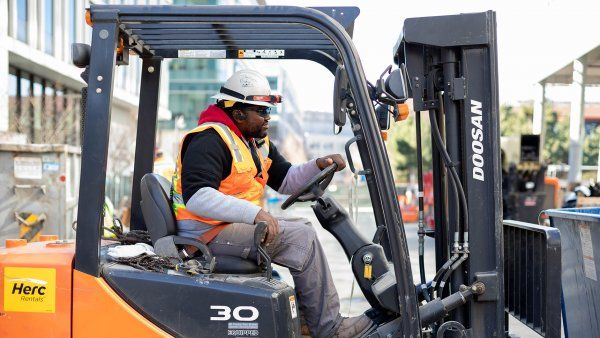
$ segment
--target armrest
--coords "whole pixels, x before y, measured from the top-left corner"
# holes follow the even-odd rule
[[[205,268],[209,269],[212,272],[214,265],[215,260],[208,247],[206,244],[198,240],[192,238],[180,236],[172,236],[175,245],[189,245],[194,247],[198,249],[202,254],[206,262]]]

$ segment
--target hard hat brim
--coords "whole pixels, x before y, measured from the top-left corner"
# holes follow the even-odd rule
[[[218,93],[214,95],[211,98],[219,100],[226,100],[255,105],[268,107],[275,108],[276,106],[275,104],[267,103],[269,102],[259,101],[253,101],[240,99],[230,95],[222,93]]]

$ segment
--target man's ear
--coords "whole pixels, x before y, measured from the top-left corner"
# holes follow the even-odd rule
[[[237,109],[232,112],[232,114],[233,118],[238,121],[243,121],[247,119],[247,114],[241,110],[239,109]]]

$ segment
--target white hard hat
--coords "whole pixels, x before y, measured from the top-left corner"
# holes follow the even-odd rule
[[[221,88],[219,93],[213,96],[214,99],[232,101],[268,107],[275,107],[275,103],[281,103],[281,96],[277,95],[271,95],[271,90],[267,78],[259,72],[251,69],[244,69],[236,72],[231,76]]]

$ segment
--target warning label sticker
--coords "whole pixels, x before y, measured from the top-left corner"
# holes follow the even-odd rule
[[[178,58],[200,58],[215,59],[226,58],[226,50],[178,50]]]
[[[297,318],[297,312],[296,305],[295,296],[290,296],[289,299],[291,313],[291,317],[293,318]]]
[[[281,58],[285,56],[285,50],[254,50],[249,49],[245,50],[238,50],[238,58],[267,58],[271,59],[276,58]]]
[[[56,287],[56,270],[51,268],[6,267],[4,269],[4,311],[23,312],[32,312],[55,313]]]
[[[591,279],[597,282],[597,274],[595,265],[595,261],[593,249],[593,245],[589,225],[587,224],[583,223],[579,225],[580,233],[580,237],[582,250],[583,260],[584,273],[586,277]]]
[[[14,157],[14,177],[21,179],[42,179],[42,161],[40,157]]]

